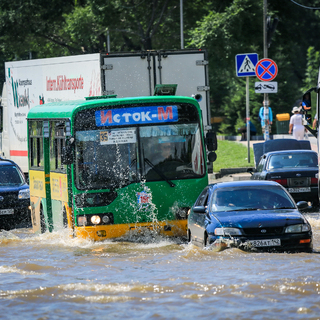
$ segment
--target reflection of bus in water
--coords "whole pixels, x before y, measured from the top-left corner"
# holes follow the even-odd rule
[[[186,236],[186,222],[187,212],[208,182],[205,141],[214,141],[208,145],[208,150],[216,150],[215,136],[211,134],[212,139],[204,138],[201,112],[197,101],[193,98],[170,96],[158,96],[156,97],[122,98],[103,98],[47,104],[32,108],[28,115],[29,180],[30,186],[33,228],[35,232],[53,231],[68,226],[76,237],[101,240],[123,236],[129,231],[146,228],[168,236]],[[213,162],[216,154],[212,153],[208,156]]]

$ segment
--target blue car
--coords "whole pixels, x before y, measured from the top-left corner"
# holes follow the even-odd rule
[[[30,195],[29,187],[26,181],[24,174],[18,165],[14,162],[0,157],[0,230],[10,230],[19,227],[31,227]]]
[[[226,182],[208,185],[202,192],[191,209],[188,216],[188,241],[203,248],[209,246],[217,250],[222,250],[232,246],[243,250],[268,251],[311,252],[313,248],[312,241],[312,232],[310,224],[300,211],[308,208],[307,202],[303,201],[296,203],[286,189],[276,182],[270,181],[255,181],[249,180],[243,181]]]

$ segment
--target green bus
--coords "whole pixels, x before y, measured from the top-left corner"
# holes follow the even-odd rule
[[[121,237],[132,231],[138,232],[148,229],[167,236],[187,236],[187,212],[208,182],[207,161],[215,161],[216,137],[213,131],[204,136],[201,111],[198,102],[193,97],[163,96],[120,98],[115,96],[87,97],[86,100],[49,103],[33,107],[28,114],[28,150],[30,197],[33,229],[35,233],[52,232],[66,227],[70,229],[73,236],[96,241]],[[210,151],[207,156],[206,149]]]

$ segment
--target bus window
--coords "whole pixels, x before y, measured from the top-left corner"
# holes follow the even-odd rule
[[[79,189],[105,189],[118,187],[137,180],[137,147],[136,128],[124,128],[126,129],[98,130],[80,131],[76,132],[76,140],[75,144],[76,156],[75,168],[76,186]]]
[[[43,122],[41,121],[30,121],[29,126],[29,145],[30,143],[29,152],[30,152],[29,163],[30,168],[39,168],[43,168],[44,164],[43,145],[43,134],[42,130]]]
[[[51,122],[50,123],[50,171],[61,171],[65,172],[66,168],[65,167],[62,163],[62,158],[63,150],[65,146],[65,122],[61,121],[53,121]]]
[[[142,157],[144,160],[143,173],[147,181],[163,180],[160,175],[164,175],[168,179],[195,178],[200,176],[205,173],[203,154],[201,146],[200,133],[198,124],[181,124],[152,126],[140,128],[140,133]]]

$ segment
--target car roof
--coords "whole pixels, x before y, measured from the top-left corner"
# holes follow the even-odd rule
[[[269,156],[277,154],[295,154],[304,153],[304,154],[308,153],[312,154],[311,153],[318,155],[316,154],[318,153],[312,150],[301,149],[299,150],[287,150],[275,151],[269,152],[264,154],[264,156]]]
[[[259,181],[255,180],[244,180],[240,181],[221,182],[217,183],[208,185],[211,187],[219,188],[234,187],[240,187],[238,188],[245,187],[257,187],[262,186],[260,187],[276,186],[280,186],[277,182],[268,180],[263,180]]]
[[[11,165],[18,167],[20,169],[19,167],[14,161],[0,157],[0,166],[5,166],[9,165],[13,166]]]

